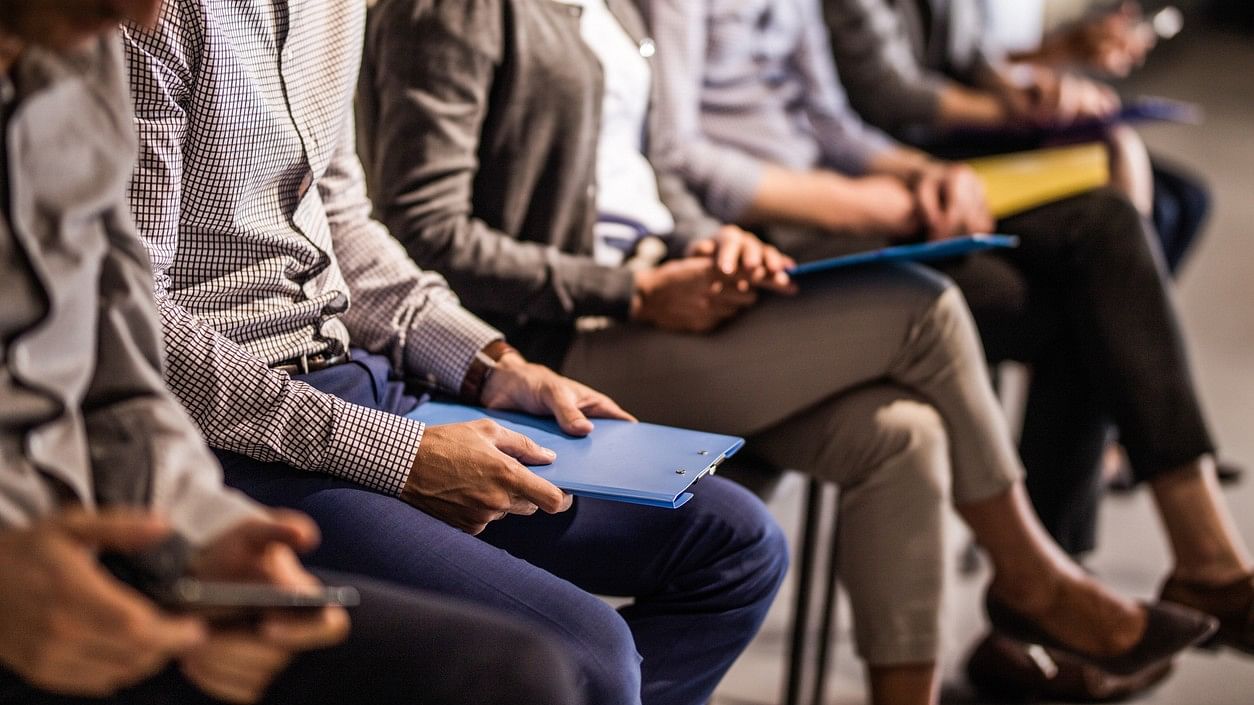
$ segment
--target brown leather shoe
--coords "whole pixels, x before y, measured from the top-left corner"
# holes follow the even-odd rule
[[[1180,652],[1205,641],[1215,634],[1218,624],[1213,617],[1186,607],[1163,602],[1142,604],[1147,620],[1144,632],[1138,642],[1122,653],[1114,656],[1099,656],[1081,653],[1050,636],[1040,625],[986,592],[985,609],[991,625],[996,630],[1026,643],[1038,644],[1071,654],[1076,659],[1102,671],[1121,676],[1132,676],[1172,658]]]
[[[1171,578],[1166,581],[1161,592],[1161,600],[1182,605],[1216,617],[1220,625],[1214,641],[1254,656],[1254,572],[1240,579],[1225,585],[1213,586]]]
[[[969,680],[981,695],[998,702],[1021,702],[1039,699],[1060,700],[1074,702],[1111,702],[1123,700],[1141,693],[1159,683],[1172,671],[1173,663],[1169,658],[1129,675],[1116,675],[1093,666],[1066,652],[1019,641],[993,631],[977,645],[967,660],[966,671]]]

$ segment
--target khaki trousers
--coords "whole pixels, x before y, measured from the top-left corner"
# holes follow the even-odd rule
[[[676,334],[630,323],[579,334],[565,360],[562,372],[604,391],[643,420],[746,436],[752,453],[781,468],[797,469],[841,485],[841,576],[852,601],[859,654],[874,666],[935,661],[939,648],[939,616],[944,570],[943,506],[951,493],[959,505],[1000,495],[1022,478],[1022,468],[992,390],[976,330],[960,292],[940,276],[910,265],[837,272],[803,280],[797,297],[769,297],[709,335]]]

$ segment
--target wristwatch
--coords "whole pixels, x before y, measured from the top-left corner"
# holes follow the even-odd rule
[[[509,353],[518,351],[503,340],[497,340],[489,344],[475,354],[469,368],[464,376],[460,391],[461,400],[466,403],[478,405],[482,403],[482,395],[488,381],[495,370],[500,359]]]

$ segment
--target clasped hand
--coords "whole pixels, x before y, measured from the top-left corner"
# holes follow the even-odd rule
[[[631,319],[667,330],[690,333],[707,333],[757,301],[758,291],[762,289],[783,294],[796,293],[787,271],[795,261],[736,226],[723,226],[714,236],[694,242],[684,258],[666,262],[655,268],[637,273],[631,311]]]

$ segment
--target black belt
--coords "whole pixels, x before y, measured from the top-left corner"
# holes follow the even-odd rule
[[[271,369],[285,371],[291,375],[306,374],[335,366],[350,361],[352,356],[346,351],[336,355],[329,355],[325,353],[319,353],[311,355],[303,355],[271,365]]]

